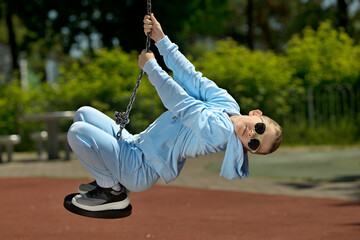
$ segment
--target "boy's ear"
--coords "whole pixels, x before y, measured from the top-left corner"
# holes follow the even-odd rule
[[[249,116],[262,116],[263,114],[261,110],[257,109],[255,110],[253,110],[249,112]]]

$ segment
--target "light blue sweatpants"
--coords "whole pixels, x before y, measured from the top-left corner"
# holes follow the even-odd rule
[[[143,154],[137,143],[137,137],[131,134],[124,129],[121,138],[117,141],[116,136],[119,129],[114,120],[97,110],[91,107],[81,107],[76,113],[73,123],[68,132],[68,141],[74,153],[84,166],[92,175],[100,186],[108,188],[113,186],[119,182],[131,191],[138,192],[147,190],[155,184],[160,176],[151,168],[147,164]]]

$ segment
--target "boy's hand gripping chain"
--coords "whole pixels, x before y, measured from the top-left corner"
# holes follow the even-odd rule
[[[117,134],[116,137],[118,139],[122,136],[122,131],[125,127],[130,121],[129,116],[133,104],[135,100],[136,95],[144,73],[144,72],[141,68],[140,73],[137,82],[131,97],[128,105],[126,111],[121,113],[116,111],[115,111],[114,115],[115,119],[117,125],[120,125],[120,129]],[[147,35],[146,42],[146,51],[150,53],[151,37],[151,33],[150,31]],[[151,16],[151,0],[147,0],[147,14]]]

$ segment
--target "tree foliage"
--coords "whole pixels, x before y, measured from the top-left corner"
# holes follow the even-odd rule
[[[285,100],[288,95],[288,89],[295,87],[295,83],[292,79],[293,71],[284,57],[277,55],[270,51],[251,51],[243,46],[237,44],[233,40],[217,41],[215,49],[206,53],[199,59],[195,63],[199,70],[203,72],[207,77],[213,80],[222,87],[228,90],[232,96],[234,96],[242,108],[242,113],[246,114],[251,110],[261,108],[266,114],[277,115],[277,116],[285,114],[288,107]]]
[[[323,22],[316,32],[310,28],[306,28],[302,35],[295,35],[289,42],[286,52],[288,60],[291,65],[295,70],[295,76],[303,80],[303,86],[315,86],[321,83],[346,83],[355,84],[360,78],[360,49],[358,45],[354,45],[353,39],[343,30],[338,31],[333,28],[329,22]]]
[[[351,8],[358,0],[345,1],[339,0],[332,4],[325,4],[326,0],[299,0],[295,1],[275,0],[177,0],[171,1],[157,0],[152,2],[152,9],[169,35],[184,48],[187,43],[193,43],[198,36],[209,36],[217,38],[231,37],[241,44],[248,44],[253,40],[256,48],[271,49],[279,51],[292,35],[301,31],[304,27],[310,26],[315,30],[323,20],[330,20],[336,26],[342,26],[350,36],[358,36],[360,31],[358,27],[359,19],[359,10],[350,15]],[[20,20],[8,26],[8,32],[14,32],[17,46],[11,46],[16,50],[29,52],[35,42],[41,41],[41,50],[46,51],[61,44],[63,53],[68,53],[73,49],[88,49],[91,53],[95,48],[102,47],[109,48],[120,45],[125,51],[140,50],[144,47],[144,36],[142,28],[142,19],[146,12],[146,0],[109,0],[105,1],[93,0],[70,1],[20,0],[0,0],[0,21],[6,22],[15,17]],[[27,31],[23,33],[20,42],[18,30],[22,25]]]
[[[21,44],[21,49],[27,49],[31,43],[40,39],[46,39],[46,43],[44,47],[54,45],[56,40],[60,39],[65,52],[68,54],[74,44],[80,46],[85,42],[90,49],[98,46],[107,47],[111,47],[121,45],[125,51],[135,50],[141,50],[143,45],[144,35],[142,28],[142,20],[147,11],[147,5],[145,0],[141,1],[109,0],[105,1],[93,0],[69,1],[70,0],[58,1],[34,0],[30,1],[26,0],[0,0],[0,4],[6,13],[16,16],[22,20],[22,24],[28,29],[26,36]],[[163,24],[167,32],[179,40],[182,39],[195,30],[206,34],[220,30],[224,11],[226,11],[227,1],[213,0],[209,1],[195,0],[178,0],[172,1],[159,0],[151,2],[153,11]],[[191,26],[195,26],[194,22],[198,27],[191,30]],[[205,24],[198,24],[203,20]]]
[[[61,76],[57,84],[44,84],[40,86],[35,86],[26,94],[32,96],[28,100],[24,108],[24,112],[37,112],[59,110],[75,110],[82,106],[88,105],[96,108],[112,117],[115,110],[121,112],[125,111],[136,82],[140,70],[137,65],[137,55],[133,53],[126,53],[118,47],[110,51],[104,49],[95,52],[95,56],[90,59],[86,59],[82,62],[76,61],[71,62],[61,68]],[[150,83],[144,79],[141,85],[133,107],[131,122],[128,129],[131,131],[135,129],[139,130],[148,126],[151,122],[163,109],[156,95],[155,89],[151,87]],[[41,109],[34,109],[33,106],[36,106]]]
[[[197,68],[220,86],[227,89],[239,103],[244,114],[253,109],[260,108],[268,115],[281,122],[286,115],[294,111],[294,100],[291,93],[304,93],[307,87],[314,87],[323,83],[343,83],[358,85],[360,80],[360,49],[358,44],[344,28],[338,29],[333,13],[336,6],[324,8],[321,0],[295,1],[284,1],[278,0],[254,1],[254,28],[258,44],[254,51],[244,46],[247,32],[246,17],[232,18],[246,9],[246,4],[251,1],[219,0],[205,1],[201,0],[171,1],[153,0],[153,9],[169,36],[184,49],[184,39],[189,39],[192,44],[200,37],[209,36],[218,40],[214,45],[212,40],[208,41],[208,51],[197,50],[192,57]],[[64,62],[58,83],[32,86],[26,91],[22,91],[16,83],[0,86],[1,135],[16,132],[20,124],[15,120],[19,113],[25,113],[60,110],[75,110],[82,105],[92,105],[111,116],[115,110],[121,111],[125,110],[138,76],[137,55],[132,49],[140,50],[144,45],[144,35],[141,22],[146,9],[145,1],[110,1],[91,0],[57,2],[40,0],[32,1],[16,0],[12,1],[0,0],[0,7],[10,9],[16,20],[22,23],[28,30],[22,34],[22,41],[16,40],[20,50],[31,49],[38,54],[46,54],[52,49],[68,52],[74,44],[82,44],[81,38],[87,38],[90,45],[94,47],[92,54],[81,59]],[[142,83],[131,114],[130,131],[137,132],[149,125],[164,109],[153,88],[145,78]],[[101,36],[102,50],[95,49],[95,36]],[[312,134],[306,134],[306,124],[304,120],[304,127],[301,131],[299,141]],[[290,38],[302,26],[309,25],[304,31]],[[269,40],[262,39],[265,29],[269,30]],[[329,18],[333,19],[320,24],[317,20]],[[266,42],[277,43],[273,47],[267,46]],[[316,9],[315,14],[310,14],[312,9]],[[232,41],[225,36],[233,36]],[[293,16],[304,16],[297,19]],[[299,10],[295,6],[303,6]],[[30,42],[38,44],[30,46]],[[352,24],[351,18],[348,24]]]

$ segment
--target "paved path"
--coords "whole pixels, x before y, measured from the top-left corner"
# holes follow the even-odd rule
[[[276,194],[296,196],[304,196],[320,198],[327,198],[349,200],[360,200],[360,180],[347,182],[326,182],[320,181],[316,182],[282,179],[264,178],[251,176],[247,179],[230,181],[219,177],[218,172],[206,170],[207,166],[221,162],[222,157],[222,153],[218,154],[199,157],[195,159],[189,159],[181,173],[179,178],[169,184],[171,186],[179,186],[206,189],[239,191],[253,193]],[[17,153],[14,157],[14,162],[10,163],[5,163],[0,165],[0,178],[11,177],[49,177],[62,178],[91,179],[91,176],[73,155],[70,161],[60,160],[49,161],[44,159],[39,161],[34,153]],[[164,185],[160,179],[157,185]]]

